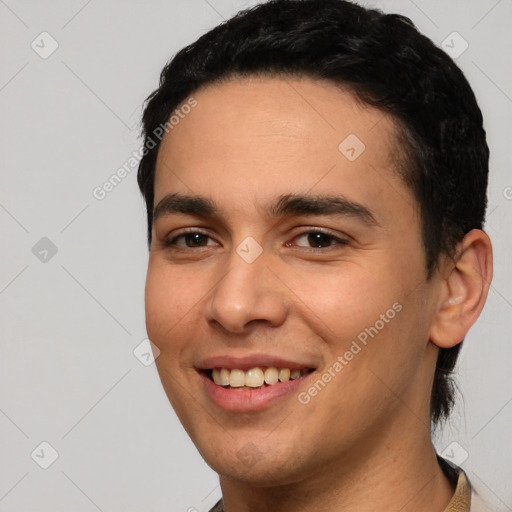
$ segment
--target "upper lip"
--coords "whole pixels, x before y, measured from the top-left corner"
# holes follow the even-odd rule
[[[246,370],[256,367],[270,367],[296,369],[303,369],[316,368],[312,363],[303,363],[299,361],[293,361],[276,356],[265,354],[255,354],[239,357],[228,355],[219,355],[206,358],[200,361],[195,367],[201,370],[209,370],[215,368],[222,368]]]

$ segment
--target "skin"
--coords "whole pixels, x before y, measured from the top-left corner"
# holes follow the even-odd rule
[[[442,256],[434,276],[427,281],[418,204],[396,171],[395,126],[392,119],[375,109],[357,103],[352,96],[331,83],[303,78],[251,78],[211,85],[193,93],[198,105],[163,139],[156,166],[155,207],[169,193],[204,196],[216,202],[221,212],[213,218],[164,213],[155,220],[146,285],[146,315],[148,336],[161,352],[156,363],[163,386],[180,420],[207,463],[219,474],[226,512],[296,511],[298,503],[303,510],[356,511],[397,511],[443,511],[455,490],[437,464],[431,440],[429,400],[438,348],[458,344],[483,308],[491,276],[491,245],[485,232],[472,230],[459,245],[455,259]],[[308,404],[299,403],[296,391],[269,408],[250,412],[227,412],[209,399],[197,370],[198,363],[209,356],[263,353],[308,363],[317,370],[298,389],[304,392],[342,356],[361,332],[374,324],[397,302],[402,308]],[[376,221],[374,225],[352,215],[288,215],[277,219],[267,215],[267,206],[286,194],[338,195],[370,209]],[[349,134],[355,134],[367,146],[358,158],[350,162],[337,147]],[[249,264],[235,250],[248,235],[262,247],[262,254]],[[318,229],[332,235],[321,248],[306,234]],[[208,237],[181,238],[184,228],[202,232]]]

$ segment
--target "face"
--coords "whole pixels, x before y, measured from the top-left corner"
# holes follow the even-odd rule
[[[397,174],[393,121],[382,112],[357,103],[352,96],[331,83],[302,78],[246,78],[200,89],[193,95],[198,104],[166,135],[159,150],[155,181],[155,216],[146,287],[146,315],[148,336],[161,352],[156,363],[163,386],[180,420],[205,460],[222,476],[263,485],[292,482],[339,467],[340,459],[349,465],[368,452],[377,453],[410,432],[427,431],[421,423],[428,423],[428,401],[437,352],[428,340],[437,296],[436,279],[427,282],[419,216],[415,199]]]

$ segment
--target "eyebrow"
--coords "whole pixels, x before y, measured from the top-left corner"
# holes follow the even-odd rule
[[[296,215],[341,215],[350,217],[360,220],[368,225],[378,225],[375,215],[370,208],[339,195],[304,195],[289,194],[281,196],[267,208],[268,217],[275,218]],[[177,193],[165,195],[158,203],[153,210],[153,223],[162,216],[174,214],[181,214],[207,218],[221,217],[221,210],[212,199],[195,195],[185,195]]]

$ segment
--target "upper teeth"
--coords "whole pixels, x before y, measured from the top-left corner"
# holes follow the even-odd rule
[[[221,386],[241,387],[246,386],[255,388],[260,387],[265,383],[269,385],[275,384],[279,381],[284,382],[291,380],[296,379],[305,374],[309,370],[304,370],[284,368],[269,367],[265,369],[258,367],[254,367],[247,371],[237,369],[215,368],[212,373],[213,379],[215,383]]]

